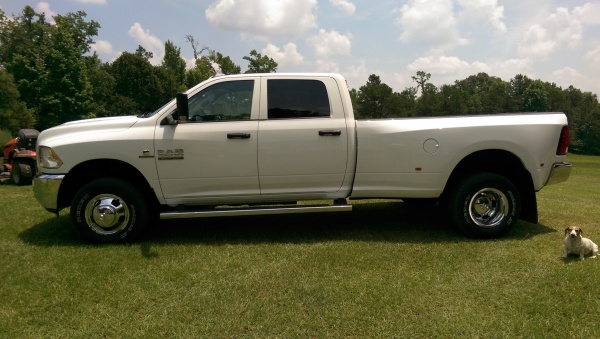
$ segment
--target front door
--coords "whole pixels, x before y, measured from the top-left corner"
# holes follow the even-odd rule
[[[168,205],[189,204],[212,204],[218,202],[234,203],[260,194],[258,178],[257,152],[258,134],[258,95],[259,81],[254,79],[229,79],[225,81],[217,79],[194,93],[189,94],[189,120],[174,126],[157,126],[155,139],[156,163],[161,187],[166,201]]]

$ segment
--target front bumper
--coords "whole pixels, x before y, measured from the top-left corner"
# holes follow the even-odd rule
[[[546,185],[550,185],[560,183],[566,181],[569,177],[571,173],[572,168],[572,164],[567,162],[563,162],[561,163],[554,163],[547,182],[546,181]]]
[[[33,181],[33,189],[36,200],[47,210],[54,213],[58,213],[58,198],[59,190],[65,175],[42,174],[35,177]]]

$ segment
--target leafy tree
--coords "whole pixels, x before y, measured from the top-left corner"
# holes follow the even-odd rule
[[[569,122],[571,134],[571,141],[569,151],[579,153],[600,155],[600,104],[596,95],[589,92],[583,92],[570,85],[564,92],[568,100],[569,108],[560,110],[565,112],[569,118]]]
[[[88,79],[86,65],[81,54],[89,51],[89,43],[88,34],[97,34],[98,25],[93,22],[89,24],[83,21],[85,13],[79,12],[75,14],[71,13],[66,16],[58,15],[54,17],[56,24],[52,26],[50,42],[51,46],[45,60],[47,75],[46,81],[41,85],[38,116],[38,125],[42,129],[57,125],[66,121],[75,120],[92,116],[89,107],[91,99],[91,87]]]
[[[213,66],[211,61],[208,57],[202,56],[196,60],[194,68],[186,72],[186,87],[190,88],[191,87],[211,77],[216,75],[216,71]]]
[[[405,116],[407,117],[416,116],[417,91],[417,87],[407,87],[402,91],[398,94],[399,98],[398,104],[401,112],[400,116]]]
[[[63,122],[90,116],[89,108],[90,100],[90,85],[82,55],[90,50],[90,45],[100,26],[94,21],[86,22],[84,12],[70,13],[64,16],[58,15],[54,17],[55,25],[47,23],[44,14],[39,14],[27,5],[20,15],[8,21],[4,16],[0,22],[0,63],[13,75],[19,91],[26,105],[33,110],[37,120],[37,129],[44,129]]]
[[[438,94],[439,106],[444,115],[458,115],[465,114],[466,110],[466,102],[465,97],[467,96],[465,91],[461,88],[461,84],[457,81],[454,85],[441,85]]]
[[[134,54],[142,58],[147,61],[148,61],[153,58],[153,53],[149,51],[146,50],[143,46],[139,45],[138,46]]]
[[[241,67],[237,65],[231,60],[229,56],[223,56],[220,52],[211,51],[209,59],[218,65],[220,69],[220,73],[226,75],[237,74],[241,74]]]
[[[417,71],[416,75],[415,76],[411,76],[412,80],[416,82],[417,84],[417,88],[422,90],[421,91],[422,95],[426,94],[426,86],[428,82],[431,77],[431,74],[423,71]]]
[[[582,112],[580,121],[576,128],[577,142],[573,150],[588,154],[600,155],[600,105],[596,104],[593,110]],[[585,94],[591,99],[596,96],[589,93]],[[597,98],[593,98],[597,101]]]
[[[542,112],[547,111],[547,95],[544,84],[539,80],[535,80],[530,83],[525,90],[523,94],[523,106],[526,112]]]
[[[437,87],[431,83],[427,83],[423,89],[424,91],[421,96],[417,101],[416,109],[418,116],[437,116],[443,114],[439,108],[439,102],[437,98]]]
[[[278,65],[273,59],[267,56],[263,56],[255,50],[252,50],[249,56],[244,56],[243,59],[249,61],[248,70],[244,73],[272,73],[276,72]]]
[[[209,51],[209,49],[206,45],[201,48],[199,46],[199,42],[195,40],[195,38],[191,35],[186,35],[186,41],[188,41],[192,47],[193,53],[195,60],[198,60],[201,56],[204,51]]]
[[[166,75],[166,84],[169,96],[173,96],[178,92],[185,90],[186,63],[184,59],[181,57],[180,48],[176,47],[169,39],[165,44],[165,54],[163,58],[162,65]]]
[[[194,68],[186,71],[185,80],[185,84],[187,88],[189,88],[211,77],[216,75],[217,73],[213,66],[213,61],[207,56],[201,55],[205,52],[214,53],[206,46],[199,47],[199,42],[191,35],[187,35],[186,39],[190,44],[192,48],[195,61],[195,65]]]
[[[111,73],[111,68],[110,64],[102,62],[96,53],[89,56],[84,57],[87,70],[88,78],[91,84],[91,99],[90,109],[96,117],[102,117],[119,115],[128,112],[133,112],[136,110],[123,110],[121,106],[117,104],[120,100],[116,91],[116,81],[114,77]]]
[[[130,114],[153,111],[166,101],[168,97],[164,93],[162,84],[154,68],[146,58],[141,54],[124,52],[111,64],[111,74],[115,79],[115,91],[120,95],[131,99],[135,104],[135,111],[126,112]]]
[[[392,88],[382,82],[379,76],[374,74],[370,75],[366,84],[360,87],[357,99],[358,109],[355,113],[357,113],[359,118],[383,118],[390,115],[390,97],[392,96],[393,92]]]
[[[356,113],[358,109],[358,98],[359,92],[354,88],[353,88],[349,90],[349,93],[354,112]]]
[[[49,50],[49,44],[50,36],[48,26],[44,15],[35,13],[32,7],[26,6],[21,15],[12,19],[6,18],[3,12],[0,21],[0,64],[9,72],[13,75],[19,91],[28,107],[35,109],[41,85],[45,80],[47,73],[45,69],[44,61]]]
[[[548,111],[554,111],[554,112],[563,110],[567,110],[570,106],[569,101],[568,103],[566,92],[562,88],[558,86],[554,83],[546,83],[545,85],[546,95],[546,102]]]
[[[27,109],[26,105],[19,100],[19,93],[13,79],[12,75],[5,70],[0,69],[0,129],[4,129],[10,131],[12,135],[15,135],[18,130],[24,128],[31,128],[34,124],[35,120],[31,111]]]
[[[524,111],[524,94],[526,90],[529,86],[532,80],[526,76],[518,73],[515,77],[510,80],[510,96],[511,100],[510,105],[511,106],[510,111],[515,112]]]
[[[485,73],[479,73],[476,75],[470,76],[464,80],[456,81],[455,85],[460,94],[453,99],[458,100],[466,104],[462,106],[460,114],[487,114],[510,111],[509,103],[510,99],[510,89],[508,84],[499,78],[490,76]]]

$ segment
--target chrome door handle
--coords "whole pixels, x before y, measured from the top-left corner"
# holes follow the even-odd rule
[[[228,133],[227,136],[228,139],[249,139],[251,136],[251,134],[249,133]]]
[[[341,130],[323,130],[319,131],[319,136],[340,136],[341,134]]]

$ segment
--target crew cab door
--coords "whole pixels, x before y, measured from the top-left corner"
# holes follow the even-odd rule
[[[348,137],[347,128],[338,88],[335,80],[327,77],[313,77],[292,79],[263,78],[261,88],[267,91],[266,95],[262,94],[261,99],[258,150],[258,163],[261,195],[283,195],[304,194],[303,198],[319,197],[319,194],[339,191],[344,181],[348,158]]]
[[[259,90],[260,82],[257,78],[238,78],[217,79],[193,93],[188,93],[189,120],[172,126],[157,126],[155,139],[156,163],[160,183],[166,202],[171,205],[212,203],[221,201],[231,203],[241,200],[248,196],[260,195],[257,160]]]

